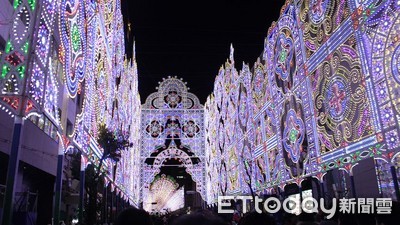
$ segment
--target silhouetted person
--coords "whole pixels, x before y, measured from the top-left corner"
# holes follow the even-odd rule
[[[216,216],[210,212],[198,212],[188,215],[184,215],[175,220],[172,224],[175,225],[228,225],[222,219]]]
[[[315,214],[311,213],[307,213],[303,212],[298,216],[298,220],[297,225],[317,225],[317,223],[315,221]]]
[[[276,223],[274,219],[269,215],[265,213],[249,212],[251,213],[246,214],[240,221],[238,225],[275,225]]]
[[[116,225],[154,225],[150,216],[146,211],[134,208],[128,208],[120,213],[117,218],[115,224]]]
[[[283,216],[282,220],[282,224],[285,225],[296,225],[297,223],[298,218],[297,217],[295,214],[287,213],[286,212]]]
[[[400,224],[400,202],[394,201],[393,200],[392,211],[390,214],[377,214],[376,217],[376,224],[379,225],[396,225]]]
[[[357,224],[356,215],[353,213],[340,213],[338,219],[338,224],[341,225],[353,225]]]

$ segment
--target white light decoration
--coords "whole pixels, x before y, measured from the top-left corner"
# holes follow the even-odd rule
[[[41,105],[43,104],[44,90],[44,83],[45,77],[44,73],[36,63],[33,66],[32,73],[29,84],[29,93],[36,102]]]
[[[3,88],[2,93],[4,94],[9,93],[18,94],[19,92],[18,81],[16,75],[12,74],[11,75],[7,81],[6,82]]]
[[[61,0],[59,10],[59,30],[61,38],[61,44],[62,51],[60,52],[64,67],[64,76],[67,86],[68,93],[71,98],[76,97],[81,83],[84,79],[87,59],[85,59],[86,49],[86,34],[85,27],[88,21],[84,14],[85,7],[84,0]]]
[[[178,189],[179,186],[172,177],[167,177],[164,173],[160,176],[156,177],[152,184],[151,184],[147,194],[145,195],[147,196],[143,203],[145,210],[149,212],[155,212],[164,213],[167,211],[171,212],[179,209],[184,207],[184,188],[182,187]]]
[[[46,86],[45,97],[44,109],[47,113],[49,117],[51,117],[53,121],[58,122],[59,122],[58,103],[59,91],[60,87],[59,86],[56,78],[53,72],[53,68],[52,63],[50,60],[49,67],[49,74],[47,80]]]
[[[13,31],[14,39],[17,44],[21,44],[23,40],[25,40],[26,37],[29,30],[30,22],[30,15],[27,7],[23,6],[17,14],[17,18],[19,19],[14,20],[13,25]]]

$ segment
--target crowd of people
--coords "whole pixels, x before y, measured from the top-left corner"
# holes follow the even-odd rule
[[[275,213],[277,214],[260,213],[253,211],[247,213],[242,216],[238,217],[234,214],[219,214],[210,210],[201,210],[184,215],[152,216],[148,213],[146,211],[134,208],[130,208],[122,212],[118,217],[114,225],[400,225],[400,209],[399,204],[395,203],[392,208],[392,213],[384,215],[374,214],[356,214],[336,213],[334,217],[327,219],[323,213],[313,213],[315,214],[304,213],[297,215],[286,213]]]

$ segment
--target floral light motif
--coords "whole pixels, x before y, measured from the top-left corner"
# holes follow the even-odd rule
[[[305,131],[304,123],[300,117],[299,119],[296,113],[297,112],[292,109],[291,108],[287,114],[286,121],[284,125],[285,129],[284,130],[283,138],[283,142],[285,150],[289,153],[291,160],[296,163],[298,162],[300,157],[300,153],[302,152],[302,147],[301,145],[304,139],[304,129]]]
[[[198,125],[193,120],[189,120],[184,123],[182,129],[185,136],[191,138],[195,137],[200,131],[200,129]]]
[[[337,118],[341,118],[341,117],[344,113],[346,109],[347,98],[346,95],[346,85],[343,80],[339,79],[332,81],[328,86],[328,90],[326,96],[328,106],[327,107],[330,114],[332,118],[336,119]]]
[[[37,51],[39,55],[44,61],[45,64],[47,60],[47,53],[49,49],[49,45],[50,46],[48,38],[49,38],[49,31],[44,23],[43,25],[40,25],[38,33],[38,39],[39,39],[37,43]]]
[[[285,34],[281,33],[277,41],[276,46],[275,53],[276,51],[275,60],[276,65],[275,69],[276,73],[280,76],[281,79],[286,81],[289,77],[290,69],[292,66],[292,60],[294,52],[293,39],[292,41],[291,37],[287,37]]]
[[[45,77],[43,72],[36,63],[35,65],[34,63],[34,67],[33,71],[29,85],[29,92],[32,97],[37,103],[41,104],[43,103],[44,91],[44,83]]]
[[[182,101],[181,96],[179,96],[177,92],[173,90],[168,93],[168,94],[164,99],[166,103],[167,103],[170,108],[177,108],[178,106],[181,102]]]
[[[321,22],[324,18],[325,13],[327,9],[327,7],[329,0],[311,0],[310,3],[310,17],[313,23],[317,24]]]
[[[156,138],[160,136],[164,129],[164,128],[160,123],[159,121],[153,121],[147,126],[146,131],[154,138]]]
[[[60,34],[62,42],[64,65],[64,74],[67,85],[67,89],[70,96],[74,97],[77,95],[79,87],[79,83],[83,81],[85,72],[86,62],[83,56],[86,52],[86,34],[84,26],[85,22],[84,11],[84,0],[61,0],[60,7]]]
[[[45,98],[44,105],[44,109],[48,114],[48,115],[52,117],[54,121],[58,121],[59,117],[58,106],[58,99],[59,89],[57,81],[52,70],[52,67],[50,63],[50,72],[47,81],[46,85]]]

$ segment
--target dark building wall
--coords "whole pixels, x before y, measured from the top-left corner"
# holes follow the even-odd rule
[[[20,153],[20,160],[25,162],[33,166],[50,174],[55,175],[56,171],[58,148],[58,143],[45,133],[29,120],[25,120],[24,123],[22,134]],[[12,118],[2,110],[0,110],[0,151],[8,155],[10,151],[11,143],[11,139],[13,132],[13,127],[14,119]]]
[[[24,192],[28,191],[33,193],[37,193],[38,198],[37,199],[37,224],[39,225],[43,224],[44,225],[51,224],[52,213],[53,195],[55,177],[26,163],[22,162],[20,165],[20,171],[22,182],[20,191]]]
[[[360,164],[353,168],[353,171],[356,191],[357,197],[367,198],[376,197],[374,198],[379,197],[379,191],[377,178],[374,159],[370,158],[358,162]]]
[[[8,158],[9,158],[7,154],[0,152],[0,185],[5,185],[6,181],[6,175],[8,164]]]
[[[5,111],[1,110],[0,111],[0,151],[8,155],[9,155],[10,149],[10,142],[12,135],[13,129],[14,119],[9,116]]]
[[[16,179],[16,192],[20,194],[15,199],[19,198],[27,191],[38,194],[36,213],[34,213],[38,225],[44,225],[51,224],[54,186],[57,162],[58,143],[45,133],[29,120],[25,120],[23,130],[21,141],[20,155],[20,159],[18,175]],[[13,130],[14,119],[2,110],[0,110],[0,185],[6,185],[7,168]],[[0,195],[1,208],[3,203]],[[22,208],[25,210],[24,204]]]
[[[22,141],[22,152],[20,159],[25,162],[33,166],[50,174],[55,175],[57,166],[58,144],[51,138],[30,121],[26,119],[24,126]]]
[[[356,193],[356,197],[367,198],[374,198],[379,197],[379,191],[375,165],[373,158],[369,158],[359,162],[357,166],[353,167],[353,174],[355,186]],[[353,197],[351,185],[351,181],[350,176],[347,172],[336,169],[327,172],[324,178],[326,185],[326,191],[329,197],[343,197],[343,195],[347,195],[347,197]]]

